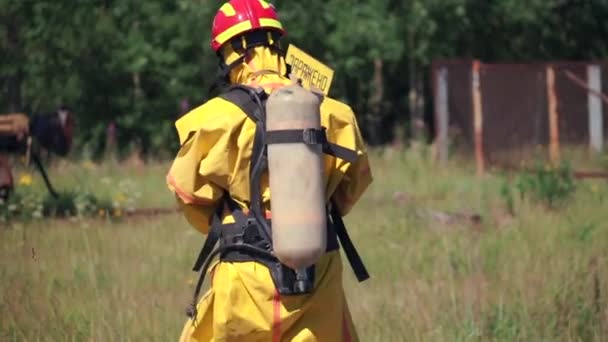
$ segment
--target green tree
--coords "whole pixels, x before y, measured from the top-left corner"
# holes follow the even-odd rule
[[[3,112],[19,110],[34,112],[53,110],[62,102],[73,107],[77,115],[77,147],[100,158],[106,146],[106,129],[111,122],[118,126],[117,144],[123,154],[135,146],[151,156],[171,155],[178,146],[172,122],[183,112],[180,103],[187,100],[192,108],[207,100],[207,90],[216,77],[217,61],[209,46],[212,17],[224,1],[184,0],[107,0],[85,1],[61,0],[0,0],[0,108]],[[292,42],[336,70],[331,96],[345,101],[355,109],[365,138],[373,145],[393,140],[395,131],[410,126],[409,137],[422,140],[425,131],[411,122],[432,123],[429,68],[432,61],[439,58],[477,58],[487,62],[523,62],[550,59],[602,59],[608,54],[608,1],[562,0],[378,0],[372,1],[313,0],[304,2],[273,1],[288,31],[286,43]]]

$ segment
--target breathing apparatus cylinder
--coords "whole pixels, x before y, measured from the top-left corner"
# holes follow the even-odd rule
[[[321,144],[310,145],[303,142],[268,144],[268,167],[271,198],[273,247],[276,257],[285,265],[295,270],[304,268],[316,263],[326,250],[326,231],[327,217],[323,181],[323,156]],[[282,130],[320,129],[320,97],[296,84],[293,84],[279,89],[270,94],[266,104],[266,128],[268,132]]]

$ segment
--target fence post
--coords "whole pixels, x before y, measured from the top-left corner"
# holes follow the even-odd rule
[[[592,92],[588,92],[589,127],[590,146],[593,151],[599,153],[603,152],[603,122],[602,103],[600,98]],[[601,73],[599,65],[589,65],[587,68],[587,72],[588,88],[593,91],[601,94]]]
[[[549,151],[551,163],[555,164],[559,161],[560,156],[559,137],[559,119],[557,107],[557,98],[555,92],[555,74],[553,66],[546,66],[546,85],[548,105],[549,124],[550,146]]]
[[[483,151],[483,125],[482,102],[480,82],[480,62],[477,60],[473,61],[472,74],[472,93],[473,103],[474,137],[475,153],[476,159],[477,173],[478,177],[483,175],[485,169]]]
[[[441,164],[446,164],[448,159],[448,148],[449,140],[448,142],[449,119],[448,94],[448,72],[447,67],[443,66],[437,71],[436,78],[437,95],[435,106],[436,110],[438,142],[438,156]]]

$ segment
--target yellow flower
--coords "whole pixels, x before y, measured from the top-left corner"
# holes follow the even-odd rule
[[[117,217],[121,217],[122,215],[122,210],[120,209],[114,209],[114,216]]]
[[[113,199],[117,202],[120,203],[126,201],[126,196],[121,192],[115,195]]]
[[[82,165],[83,167],[88,170],[92,170],[95,169],[95,165],[92,161],[88,160],[87,160],[82,163]]]
[[[99,209],[99,213],[98,211],[99,216],[104,216],[105,214],[105,210],[103,209]]]
[[[33,180],[31,174],[27,173],[20,176],[19,183],[21,185],[28,186],[32,184]]]

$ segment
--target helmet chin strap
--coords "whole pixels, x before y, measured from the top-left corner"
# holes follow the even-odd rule
[[[210,87],[208,91],[209,96],[212,97],[215,92],[219,90],[220,92],[228,86],[230,85],[229,76],[231,70],[242,63],[245,59],[247,55],[247,51],[230,64],[226,64],[218,52],[219,68],[216,79]]]
[[[212,97],[216,91],[220,92],[230,85],[229,75],[232,70],[233,69],[243,63],[249,52],[254,48],[261,45],[258,44],[249,46],[243,51],[243,54],[230,64],[226,64],[219,50],[217,54],[219,62],[218,64],[219,68],[215,82],[210,87],[208,91],[209,96]],[[282,49],[276,44],[263,44],[267,47],[280,56],[278,57],[285,59],[286,55],[286,50]],[[286,67],[285,77],[289,77],[291,73],[291,66],[285,63]],[[256,74],[267,73],[277,73],[270,70],[260,70],[255,72]]]

